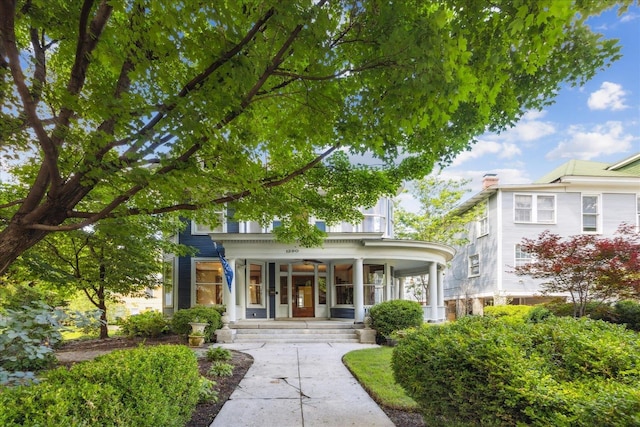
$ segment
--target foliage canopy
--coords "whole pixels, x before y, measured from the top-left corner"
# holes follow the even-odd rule
[[[470,2],[463,0],[420,1],[303,1],[189,2],[134,0],[125,1],[9,0],[0,2],[0,141],[12,178],[0,192],[0,274],[21,254],[51,232],[79,229],[103,219],[142,213],[192,212],[199,220],[214,222],[210,213],[226,202],[234,207],[236,218],[267,221],[276,216],[292,231],[284,236],[311,245],[320,241],[308,219],[312,215],[330,222],[360,219],[356,206],[370,206],[383,194],[392,194],[402,180],[423,177],[438,162],[448,162],[484,130],[498,131],[513,124],[527,110],[547,106],[562,83],[580,84],[619,56],[615,41],[602,39],[584,24],[586,18],[611,6],[598,0],[555,1],[545,0]],[[377,167],[349,162],[347,155],[370,155]]]

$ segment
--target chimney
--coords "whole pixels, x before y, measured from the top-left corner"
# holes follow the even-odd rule
[[[482,186],[482,190],[485,190],[490,187],[496,185],[498,185],[499,180],[496,174],[494,173],[488,173],[483,176]]]

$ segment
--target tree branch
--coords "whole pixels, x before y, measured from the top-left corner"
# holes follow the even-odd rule
[[[101,35],[111,15],[112,7],[107,0],[102,0],[93,19],[87,29],[87,25],[94,2],[93,0],[85,0],[82,7],[80,17],[78,37],[76,48],[75,61],[71,70],[71,75],[67,87],[69,94],[74,95],[79,94],[83,87],[86,79],[86,73],[91,60],[91,54],[97,45]],[[62,144],[64,132],[74,111],[65,105],[61,110],[58,123],[52,134],[53,136],[53,143],[57,146]]]
[[[25,199],[18,199],[11,202],[4,204],[0,205],[0,209],[4,209],[13,206],[18,205],[24,203]]]
[[[176,96],[179,99],[184,98],[192,91],[197,90],[208,77],[242,50],[255,36],[275,13],[275,9],[271,8],[256,22],[245,36],[240,42],[224,53],[215,61],[210,64],[207,68],[187,82]],[[121,160],[126,160],[141,147],[155,127],[167,114],[176,108],[177,102],[176,101],[163,105],[160,111],[144,126],[133,136],[112,143],[109,147],[113,148],[127,144],[135,140],[140,141],[133,145],[121,156]]]
[[[220,204],[239,200],[250,195],[252,191],[246,190],[241,192],[235,193],[214,199],[198,204],[191,204],[185,203],[143,211],[136,208],[129,209],[122,215],[127,216],[132,216],[142,214],[158,214],[179,211],[191,211],[199,209],[212,204]],[[67,231],[79,229],[95,222],[99,219],[117,216],[115,215],[109,215],[112,210],[105,212],[106,208],[97,213],[71,211],[68,215],[71,218],[87,218],[87,220],[80,223],[61,226],[52,226],[40,224],[31,225],[29,228],[53,231]],[[292,172],[280,178],[275,178],[263,181],[261,187],[266,189],[282,185],[305,173],[326,158],[337,149],[341,146],[337,144],[326,150],[311,161]]]
[[[38,116],[36,107],[37,103],[27,86],[24,74],[22,70],[15,32],[15,2],[11,0],[0,0],[0,39],[3,43],[4,50],[14,83],[23,105],[27,121],[34,132],[44,155],[44,160],[37,177],[21,209],[30,209],[38,204],[43,197],[51,181],[57,184],[60,179],[57,163],[57,151]]]

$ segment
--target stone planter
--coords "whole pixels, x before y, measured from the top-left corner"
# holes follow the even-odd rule
[[[204,336],[202,335],[189,335],[188,338],[190,347],[201,347],[204,343]]]
[[[208,325],[208,323],[194,322],[190,322],[189,325],[190,325],[192,330],[192,334],[200,334],[204,335],[205,329]]]

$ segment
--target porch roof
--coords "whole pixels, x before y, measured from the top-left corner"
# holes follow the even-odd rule
[[[210,238],[224,246],[226,258],[261,260],[276,262],[302,262],[310,260],[324,263],[346,261],[360,258],[364,259],[369,263],[388,263],[394,267],[395,276],[399,277],[416,275],[428,272],[429,263],[434,262],[442,266],[452,259],[456,250],[444,244],[410,240],[386,239],[363,233],[340,233],[330,234],[321,247],[306,248],[295,244],[287,244],[276,241],[273,235],[262,233],[255,233],[223,234],[211,233]]]

